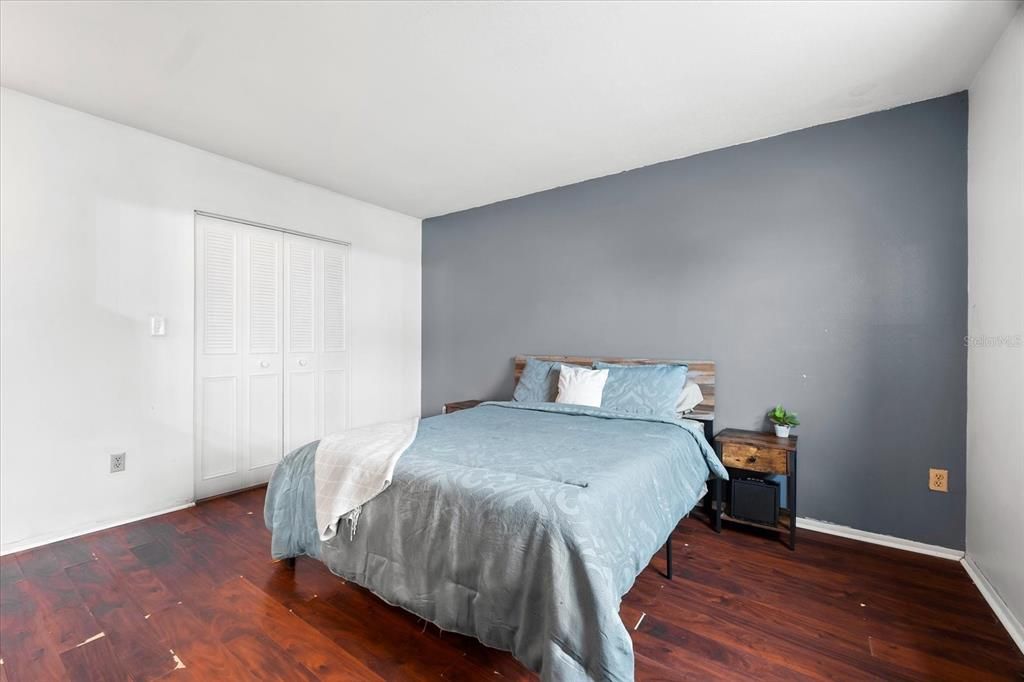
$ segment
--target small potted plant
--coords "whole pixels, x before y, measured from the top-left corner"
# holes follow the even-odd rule
[[[776,436],[781,438],[785,438],[789,437],[791,428],[800,424],[797,414],[794,412],[789,412],[780,404],[770,411],[769,416],[770,421],[773,422]]]

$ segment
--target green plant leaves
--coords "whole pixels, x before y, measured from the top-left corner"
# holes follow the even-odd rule
[[[779,404],[769,412],[769,418],[773,423],[785,426],[796,426],[800,424],[799,418],[795,412],[789,412],[780,404]]]

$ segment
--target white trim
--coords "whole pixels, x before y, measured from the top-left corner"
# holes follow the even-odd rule
[[[986,601],[1022,653],[1024,653],[1024,625],[1012,612],[970,556],[965,556],[960,562],[979,590]]]
[[[865,531],[824,521],[798,517],[796,527],[846,538],[951,560],[959,561],[965,556],[963,551],[943,547],[882,534]]]
[[[336,239],[273,225],[232,217],[220,214],[195,209],[193,214],[201,216],[212,218],[220,220],[274,231],[303,237],[350,247],[352,246],[351,242]]]
[[[195,502],[190,502],[180,505],[133,517],[79,530],[71,533],[52,537],[40,536],[4,545],[0,551],[0,556],[30,549],[84,535],[177,511],[195,506]]]

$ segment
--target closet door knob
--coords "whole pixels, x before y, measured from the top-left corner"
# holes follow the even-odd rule
[[[270,365],[269,361],[264,360],[260,362],[260,367],[263,368],[268,368]]]

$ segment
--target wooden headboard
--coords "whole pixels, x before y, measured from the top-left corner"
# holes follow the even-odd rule
[[[640,358],[591,357],[579,356],[549,355],[534,355],[530,356],[520,355],[514,359],[514,387],[518,382],[525,366],[527,357],[532,357],[539,360],[590,367],[596,361],[618,364],[639,365],[670,364],[686,364],[688,368],[688,377],[699,385],[704,400],[690,413],[686,414],[685,418],[713,423],[715,407],[715,363],[710,361],[663,360]]]

